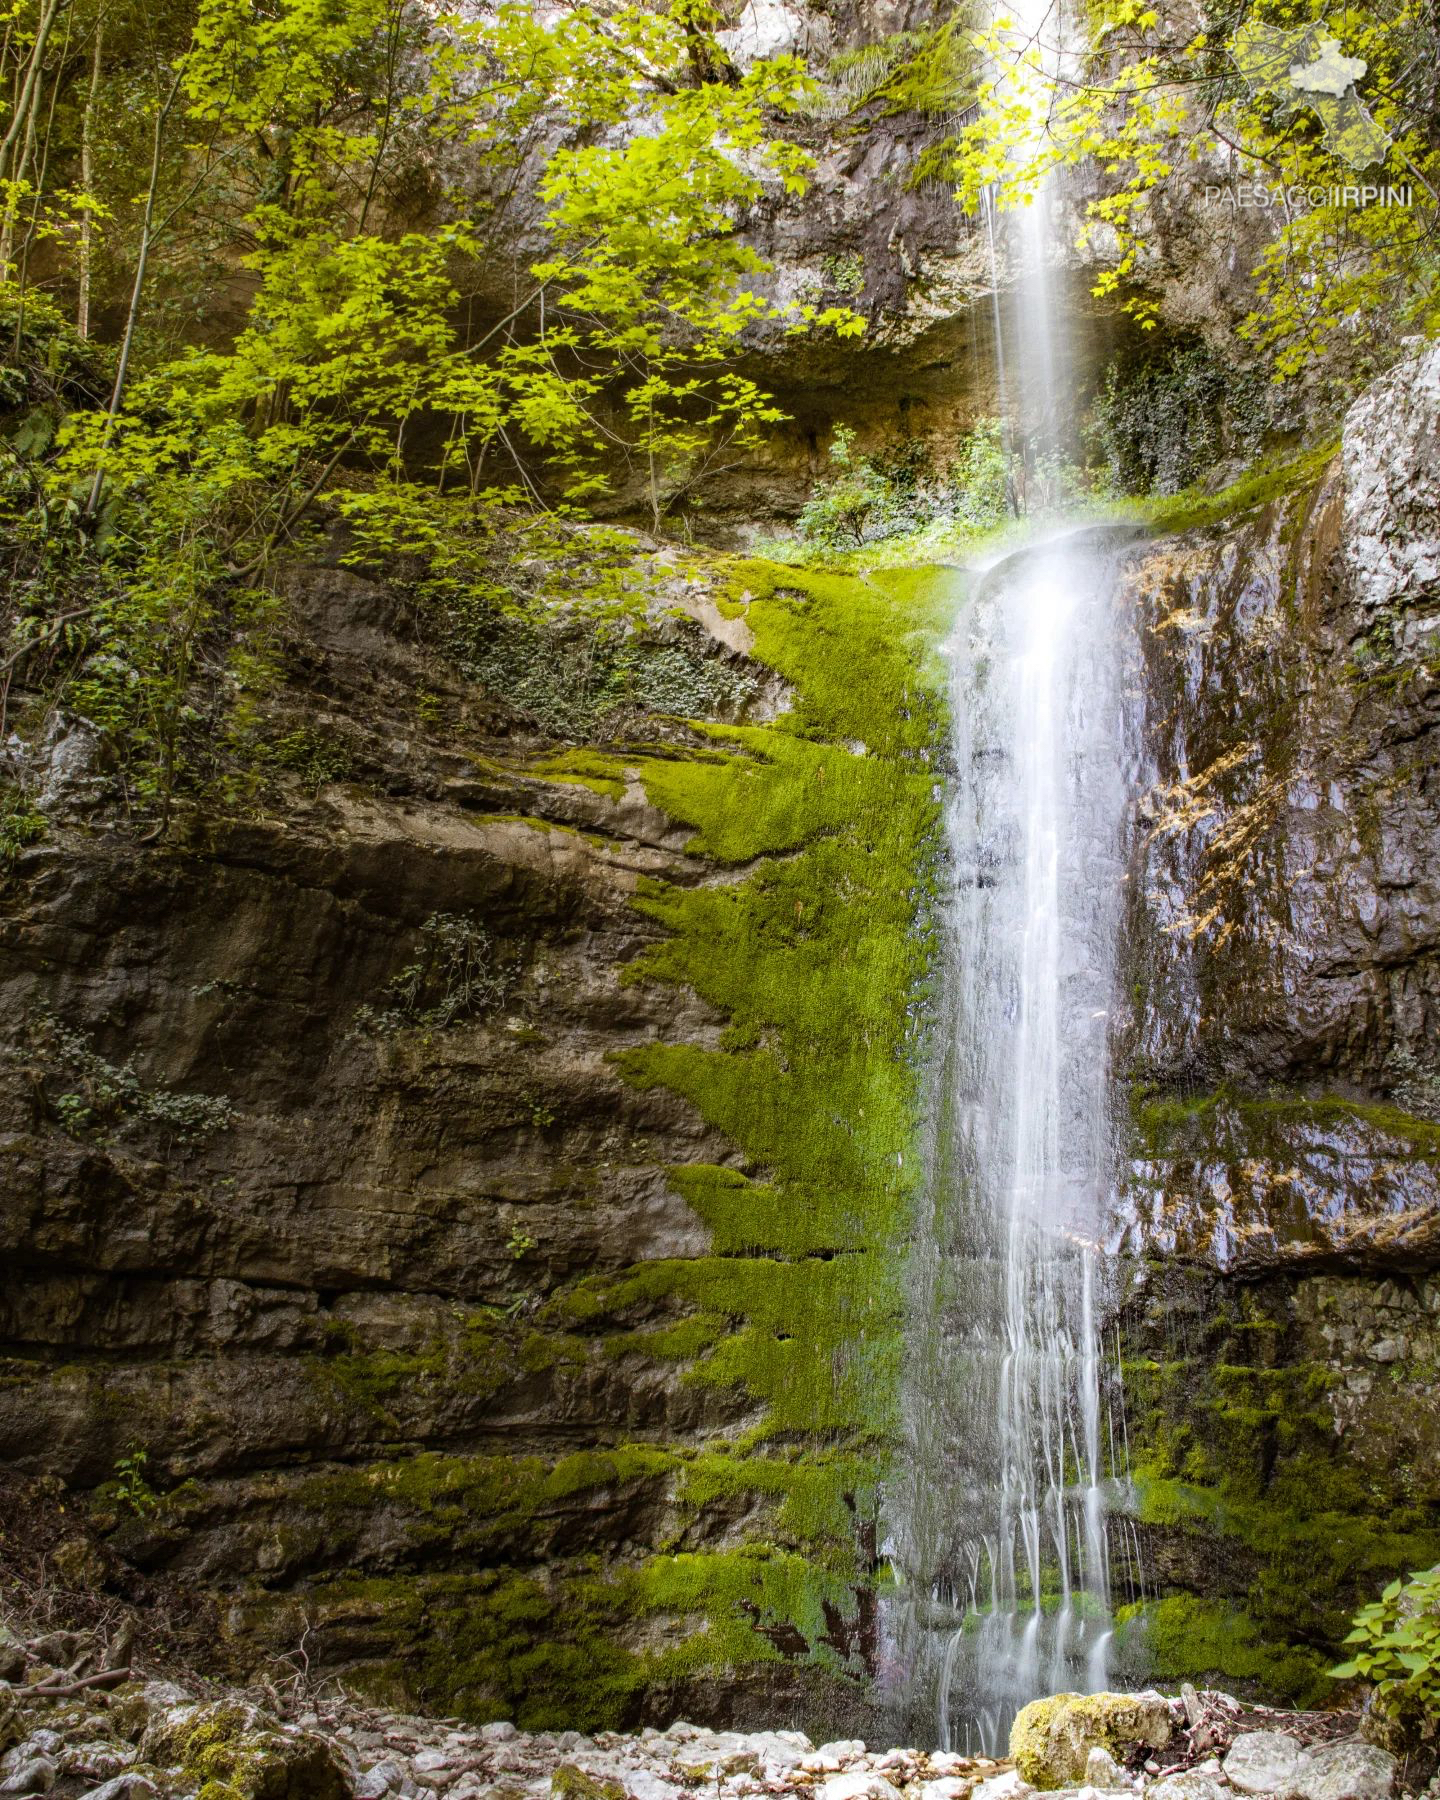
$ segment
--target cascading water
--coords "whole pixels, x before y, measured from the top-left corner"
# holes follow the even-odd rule
[[[1099,1330],[1104,1272],[1097,1253],[1110,1185],[1108,1032],[1121,895],[1128,781],[1125,622],[1118,612],[1118,559],[1104,532],[1073,532],[1008,557],[977,578],[951,646],[955,758],[947,829],[954,877],[945,1001],[949,1030],[932,1152],[933,1217],[917,1251],[917,1306],[931,1327],[912,1359],[910,1389],[911,1478],[894,1512],[893,1558],[906,1586],[895,1632],[900,1659],[912,1669],[912,1711],[932,1709],[942,1744],[972,1750],[1004,1750],[1013,1713],[1038,1694],[1105,1687],[1112,1639],[1106,1469],[1116,1467]],[[996,306],[997,380],[1015,441],[1059,449],[1071,360],[1051,288],[1050,193],[1043,191],[1005,247],[1016,281]],[[1035,27],[1030,67],[1048,58]]]
[[[1104,1499],[1109,1446],[1099,1336],[1097,1247],[1109,1183],[1108,1034],[1127,783],[1114,556],[1078,536],[1010,559],[979,585],[952,645],[956,773],[948,826],[956,887],[950,921],[949,1188],[939,1209],[945,1276],[944,1410],[951,1420],[949,1520],[932,1578],[953,1615],[944,1698],[950,1735],[974,1748],[1000,1749],[1015,1710],[1040,1693],[1105,1686],[1109,1635],[1109,1557]]]

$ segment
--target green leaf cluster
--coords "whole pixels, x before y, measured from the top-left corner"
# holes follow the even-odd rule
[[[1440,32],[1433,10],[1411,0],[1329,7],[1320,0],[1262,0],[1237,26],[1233,9],[1216,4],[1182,16],[1133,0],[1101,0],[1089,8],[1090,40],[1075,64],[1061,67],[1053,48],[1002,14],[973,40],[991,72],[981,87],[978,115],[961,129],[956,164],[959,197],[974,207],[988,189],[1002,209],[1030,206],[1053,171],[1079,166],[1098,190],[1088,202],[1079,243],[1102,263],[1093,292],[1116,297],[1144,329],[1155,327],[1160,305],[1147,285],[1164,204],[1194,207],[1218,171],[1279,197],[1262,211],[1266,226],[1251,273],[1255,303],[1238,328],[1280,382],[1323,363],[1339,386],[1351,386],[1385,363],[1401,333],[1440,331],[1440,262],[1434,250],[1440,222],[1440,139],[1434,78]],[[1265,80],[1255,80],[1257,46],[1297,37],[1310,44],[1340,44],[1361,85],[1346,96],[1347,118],[1364,120],[1364,131],[1339,129],[1326,110],[1330,98],[1292,89],[1288,55]],[[1359,196],[1361,185],[1409,195],[1402,205]]]
[[[737,226],[760,200],[803,191],[811,157],[782,130],[812,89],[799,59],[779,56],[736,75],[712,37],[720,18],[701,5],[576,7],[550,19],[514,3],[468,18],[402,0],[175,0],[122,43],[95,0],[18,0],[0,74],[40,109],[13,114],[4,142],[50,117],[45,157],[0,162],[0,271],[10,277],[4,322],[23,365],[0,397],[24,403],[0,477],[0,518],[14,547],[5,621],[19,648],[20,680],[52,684],[106,735],[131,809],[167,827],[178,787],[202,777],[233,799],[247,789],[225,758],[263,744],[261,696],[280,666],[274,570],[327,507],[342,512],[359,556],[420,547],[454,598],[521,515],[552,524],[605,500],[644,514],[657,533],[784,415],[736,360],[748,329],[860,331],[845,307],[776,300]],[[46,181],[85,228],[55,228],[44,287],[35,281],[36,197]],[[83,348],[100,299],[120,324],[111,355]],[[120,145],[106,119],[123,88],[144,128]],[[228,316],[193,296],[218,279],[244,302]],[[511,584],[480,571],[477,604],[505,607]]]
[[[1379,1599],[1361,1608],[1344,1643],[1352,1647],[1350,1658],[1328,1671],[1335,1680],[1362,1678],[1375,1684],[1377,1702],[1383,1710],[1398,1711],[1415,1704],[1425,1716],[1440,1716],[1440,1568],[1440,1564],[1389,1583]]]

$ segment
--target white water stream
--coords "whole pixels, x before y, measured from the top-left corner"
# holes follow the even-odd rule
[[[1111,1183],[1108,1037],[1123,882],[1123,844],[1130,782],[1124,673],[1130,652],[1118,601],[1118,559],[1103,533],[1074,531],[1005,558],[976,581],[952,641],[953,765],[947,826],[953,876],[944,1003],[949,1029],[936,1103],[932,1221],[919,1246],[917,1312],[931,1323],[912,1360],[909,1405],[912,1475],[896,1517],[893,1554],[907,1588],[895,1634],[897,1654],[910,1673],[912,1711],[931,1712],[941,1744],[971,1751],[1004,1751],[1015,1711],[1039,1694],[1105,1688],[1110,1675],[1112,1558],[1107,1515],[1107,1469],[1115,1470],[1111,1390],[1099,1336],[1105,1272],[1098,1251]],[[1063,439],[1073,363],[1052,284],[1051,192],[1044,188],[1017,224],[987,216],[996,267],[996,375],[1013,442],[1055,449]]]
[[[936,1215],[945,1270],[941,1410],[954,1434],[944,1450],[950,1488],[934,1576],[951,1624],[938,1703],[942,1734],[960,1747],[1001,1749],[1015,1710],[1038,1694],[1105,1687],[1110,1629],[1110,1564],[1105,1499],[1110,1443],[1099,1331],[1099,1237],[1111,1181],[1108,1036],[1123,869],[1121,855],[1128,784],[1115,557],[1078,534],[1007,560],[979,585],[952,643],[955,776],[947,826],[954,872],[947,1007],[953,1030],[946,1080],[948,1153]]]

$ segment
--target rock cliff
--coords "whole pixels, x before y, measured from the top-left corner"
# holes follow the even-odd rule
[[[944,576],[847,581],[747,564],[677,566],[660,559],[645,614],[627,623],[633,699],[575,749],[437,652],[400,578],[316,563],[295,570],[273,785],[246,809],[185,819],[172,843],[136,844],[78,727],[46,748],[49,837],[18,855],[0,894],[7,1047],[0,1132],[5,1257],[0,1457],[20,1472],[62,1477],[130,1566],[184,1580],[223,1601],[222,1663],[248,1671],[297,1648],[363,1690],[435,1709],[582,1727],[691,1708],[717,1716],[803,1705],[813,1717],[874,1655],[875,1482],[893,1400],[914,1097],[911,1005],[925,960],[913,930],[925,881],[936,707],[926,661],[948,602]],[[662,711],[701,707],[732,722],[688,725]]]
[[[1319,474],[1241,518],[1165,541],[1134,563],[1130,582],[1142,625],[1142,789],[1131,870],[1121,1074],[1131,1085],[1129,1157],[1117,1242],[1135,1283],[1125,1311],[1127,1412],[1156,1671],[1168,1677],[1214,1670],[1301,1698],[1326,1691],[1320,1676],[1355,1604],[1395,1572],[1440,1558],[1440,1417],[1435,1388],[1440,1342],[1440,960],[1440,485],[1440,357],[1431,349],[1404,362],[1352,406],[1338,454]]]

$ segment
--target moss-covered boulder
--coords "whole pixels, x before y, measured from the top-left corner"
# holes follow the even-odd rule
[[[1164,1748],[1173,1731],[1169,1703],[1154,1692],[1135,1695],[1107,1693],[1088,1695],[1065,1693],[1030,1703],[1016,1716],[1008,1748],[1022,1779],[1043,1792],[1083,1782],[1091,1750],[1101,1748],[1124,1764],[1138,1753]]]
[[[553,1772],[550,1791],[552,1800],[625,1800],[625,1788],[620,1782],[588,1773],[573,1764],[562,1764]]]
[[[140,1748],[141,1760],[164,1768],[179,1769],[187,1786],[198,1790],[198,1800],[353,1800],[354,1785],[329,1744],[315,1735],[281,1724],[243,1703],[174,1706],[155,1718],[146,1732]]]

